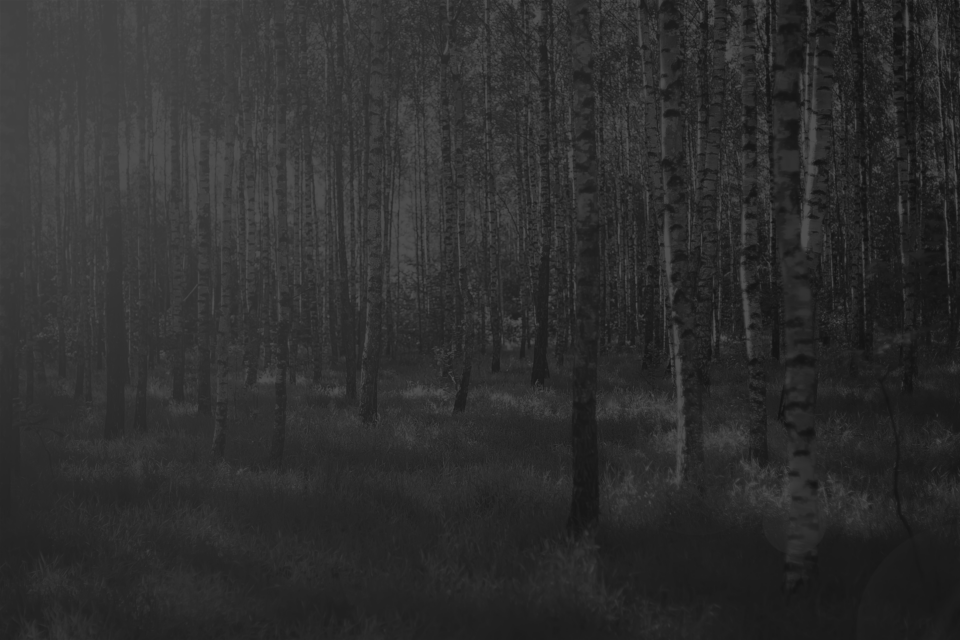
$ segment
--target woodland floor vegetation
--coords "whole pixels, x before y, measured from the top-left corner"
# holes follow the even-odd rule
[[[267,464],[273,396],[272,380],[262,375],[249,402],[236,378],[224,462],[214,464],[209,450],[214,422],[196,418],[195,404],[171,402],[165,384],[151,382],[148,429],[110,442],[101,439],[105,391],[95,386],[93,404],[75,404],[71,386],[55,377],[40,399],[44,421],[25,430],[23,466],[16,488],[18,521],[0,560],[0,636],[19,638],[601,638],[852,638],[861,590],[884,555],[905,538],[892,498],[893,434],[878,379],[890,362],[863,363],[859,379],[847,379],[843,353],[822,353],[817,414],[822,511],[827,529],[820,546],[821,581],[817,594],[800,607],[786,607],[778,586],[784,556],[765,540],[762,523],[784,505],[785,434],[776,417],[781,377],[775,362],[767,365],[770,465],[765,470],[746,462],[746,369],[739,353],[720,357],[705,408],[705,445],[709,488],[703,498],[675,485],[672,382],[661,369],[641,371],[635,353],[602,357],[599,382],[602,527],[596,539],[571,543],[562,534],[570,495],[569,374],[556,367],[545,388],[529,388],[529,364],[509,356],[501,374],[477,373],[467,413],[450,416],[453,388],[427,360],[413,357],[383,362],[379,422],[364,426],[333,372],[320,383],[291,386],[287,456],[279,473]],[[904,512],[914,530],[957,533],[960,492],[960,366],[926,346],[912,399],[889,389],[900,434],[899,488]]]

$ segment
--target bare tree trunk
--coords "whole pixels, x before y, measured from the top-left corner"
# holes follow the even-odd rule
[[[676,478],[678,483],[690,482],[696,487],[702,487],[704,455],[702,433],[702,412],[701,389],[697,380],[696,361],[697,338],[695,323],[695,283],[689,263],[687,210],[686,157],[683,141],[683,120],[681,103],[685,78],[680,34],[682,21],[679,0],[659,0],[661,97],[662,103],[662,161],[664,184],[663,242],[672,321],[673,357],[677,404],[677,457]]]
[[[493,166],[493,133],[491,99],[491,71],[492,50],[489,0],[485,0],[484,43],[484,118],[485,168],[484,184],[487,210],[486,214],[490,232],[489,242],[490,254],[489,274],[490,280],[489,295],[491,343],[491,373],[499,373],[501,366],[502,336],[502,290],[501,286],[500,233],[499,209],[495,201],[496,193],[495,176]]]
[[[802,210],[800,168],[800,79],[804,61],[804,0],[779,0],[778,23],[775,53],[774,113],[775,157],[773,196],[779,233],[779,247],[783,287],[785,342],[784,423],[789,436],[789,492],[791,497],[784,580],[785,590],[788,594],[815,577],[819,526],[817,504],[818,483],[813,455],[815,439],[814,415],[816,368],[812,327],[813,323],[809,263],[801,241]]]
[[[277,243],[276,272],[278,296],[278,314],[276,348],[275,412],[270,454],[270,462],[277,468],[281,466],[284,447],[287,403],[287,379],[289,364],[289,338],[292,304],[290,286],[289,261],[290,243],[287,198],[287,147],[286,114],[288,103],[287,50],[284,0],[274,0],[273,7],[277,109],[276,123],[277,217]]]
[[[123,288],[123,248],[122,221],[119,198],[119,110],[120,46],[118,34],[118,2],[108,1],[101,6],[102,95],[103,143],[103,172],[102,197],[107,244],[107,261],[105,283],[105,324],[107,391],[104,437],[109,439],[122,435],[124,430],[125,398],[124,378],[126,369],[124,344],[125,336]]]
[[[742,149],[743,177],[742,181],[740,278],[744,325],[744,341],[749,377],[749,456],[763,467],[768,463],[766,399],[766,382],[759,342],[762,331],[762,315],[760,305],[760,283],[758,271],[761,255],[758,233],[757,91],[756,43],[757,22],[756,0],[743,0],[741,12],[743,36],[741,58],[743,122]]]
[[[171,240],[173,260],[171,289],[172,325],[171,329],[175,342],[173,352],[172,379],[172,399],[179,402],[184,401],[185,347],[186,340],[183,298],[185,288],[184,263],[187,253],[187,242],[185,234],[186,222],[189,218],[181,200],[181,149],[180,145],[183,71],[183,57],[181,29],[182,0],[174,0],[171,4],[172,17],[175,36],[173,62],[172,66],[174,75],[170,100],[170,147],[171,165],[170,192],[169,199],[172,210]]]
[[[371,48],[370,77],[368,98],[370,137],[367,183],[365,245],[367,258],[366,325],[360,381],[360,393],[359,414],[364,423],[374,423],[378,417],[378,381],[382,339],[383,294],[384,267],[383,226],[384,187],[383,183],[384,141],[383,121],[384,115],[384,95],[386,42],[383,30],[383,8],[381,0],[373,0],[371,7]]]
[[[138,159],[139,165],[136,171],[139,187],[137,217],[137,290],[138,294],[137,307],[137,369],[136,400],[133,423],[134,430],[143,431],[147,429],[147,415],[146,402],[149,362],[149,326],[148,303],[149,288],[148,241],[148,221],[151,208],[149,175],[147,159],[148,122],[147,109],[148,93],[150,92],[145,59],[149,53],[145,51],[147,44],[147,6],[143,3],[137,3],[137,23],[138,33],[137,40],[138,92],[138,130],[139,142]]]
[[[212,452],[215,459],[220,459],[224,455],[228,417],[229,383],[229,353],[235,310],[236,291],[235,242],[233,223],[235,203],[233,184],[235,142],[237,137],[236,120],[238,109],[238,88],[235,67],[237,55],[237,37],[235,33],[235,3],[229,2],[223,4],[225,15],[224,84],[225,92],[224,117],[224,161],[223,206],[220,230],[221,248],[221,286],[217,341],[217,381],[215,422]]]
[[[243,191],[245,203],[245,327],[244,346],[245,384],[249,393],[257,380],[260,344],[258,320],[261,304],[258,287],[257,272],[260,250],[258,243],[258,226],[256,217],[256,167],[254,133],[254,93],[257,88],[252,78],[255,64],[254,15],[244,15],[242,27],[243,71],[245,82],[242,104],[244,131],[243,162]],[[246,9],[250,10],[250,4],[245,4]],[[264,225],[265,220],[261,220],[259,224]]]
[[[599,458],[596,411],[599,289],[598,284],[599,260],[599,214],[597,204],[597,174],[598,164],[596,142],[593,37],[595,3],[591,0],[568,0],[568,9],[572,23],[570,42],[572,85],[575,193],[577,214],[577,330],[574,336],[576,358],[573,367],[572,437],[573,459],[573,492],[567,528],[575,536],[594,531],[599,523]]]
[[[543,385],[549,376],[549,368],[547,360],[548,342],[551,239],[553,220],[551,189],[551,172],[550,151],[552,120],[551,110],[549,41],[552,28],[552,0],[541,0],[539,35],[539,66],[540,130],[539,147],[541,236],[536,301],[536,331],[531,378],[531,385]]]
[[[210,364],[211,304],[211,275],[210,271],[211,241],[210,133],[211,121],[210,86],[211,82],[210,59],[211,0],[201,0],[201,58],[200,98],[201,102],[199,168],[198,249],[197,268],[198,274],[197,297],[198,303],[197,332],[198,354],[197,392],[198,414],[210,416],[211,412],[211,368]]]

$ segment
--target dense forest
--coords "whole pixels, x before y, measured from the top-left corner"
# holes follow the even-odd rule
[[[960,633],[960,205],[960,3],[946,0],[0,0],[0,636],[15,638],[503,638],[956,638]]]

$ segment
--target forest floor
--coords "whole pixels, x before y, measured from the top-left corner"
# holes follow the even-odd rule
[[[504,373],[493,376],[477,365],[467,413],[453,417],[451,381],[438,378],[429,358],[385,359],[380,387],[381,419],[377,426],[362,426],[335,375],[291,389],[284,465],[280,473],[266,467],[273,412],[273,379],[262,376],[253,399],[233,394],[225,463],[211,463],[212,420],[196,418],[194,405],[169,402],[168,372],[149,388],[149,429],[108,443],[100,439],[104,414],[102,388],[90,406],[73,402],[71,382],[53,380],[39,402],[48,419],[23,434],[23,469],[14,489],[19,521],[0,558],[0,637],[25,638],[691,638],[854,638],[859,598],[878,563],[905,537],[890,490],[895,447],[878,378],[887,362],[865,363],[859,380],[848,380],[842,354],[826,353],[820,368],[817,463],[822,481],[821,509],[828,527],[820,547],[821,589],[787,604],[780,591],[783,557],[765,538],[763,522],[775,522],[782,504],[786,437],[776,417],[782,372],[770,363],[768,405],[771,464],[764,470],[745,462],[746,372],[737,348],[727,344],[728,353],[713,365],[713,392],[706,399],[705,441],[709,484],[705,499],[674,487],[674,402],[663,370],[641,371],[633,354],[601,358],[598,410],[602,448],[602,526],[595,543],[570,543],[562,535],[570,501],[569,372],[555,368],[546,388],[530,389],[528,364],[506,357]],[[905,515],[916,532],[955,527],[960,499],[960,367],[926,348],[914,398],[900,398],[895,379],[887,382],[901,434],[900,491]],[[133,389],[128,388],[128,426],[132,412]]]

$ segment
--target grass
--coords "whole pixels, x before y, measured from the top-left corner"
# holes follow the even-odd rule
[[[763,469],[745,462],[746,369],[733,354],[714,364],[714,385],[706,403],[705,439],[710,489],[704,499],[673,485],[673,400],[663,372],[640,371],[633,355],[609,356],[602,361],[598,408],[602,446],[602,529],[595,541],[572,543],[562,533],[569,503],[569,375],[556,371],[547,388],[530,389],[527,366],[510,358],[497,377],[478,367],[467,413],[452,417],[453,388],[424,359],[386,360],[380,384],[380,424],[361,426],[336,374],[292,389],[284,466],[279,472],[265,467],[273,410],[271,377],[262,377],[254,397],[244,397],[234,381],[225,462],[211,462],[212,420],[195,417],[195,405],[170,403],[167,382],[150,384],[149,429],[108,443],[100,439],[103,417],[102,388],[91,406],[74,404],[67,382],[54,381],[42,400],[48,421],[24,433],[22,473],[15,486],[19,520],[0,558],[0,637],[31,638],[853,638],[860,595],[877,565],[904,537],[891,499],[892,434],[875,375],[883,364],[866,365],[860,380],[845,380],[841,357],[825,357],[819,389],[817,461],[822,481],[821,504],[827,530],[819,551],[823,590],[787,605],[779,591],[783,558],[764,538],[762,522],[783,505],[784,432],[773,419],[769,426],[772,465]],[[904,509],[916,531],[956,530],[960,498],[960,368],[933,357],[926,359],[914,399],[894,397],[902,438],[900,489]],[[782,377],[771,364],[768,406],[774,417]]]

